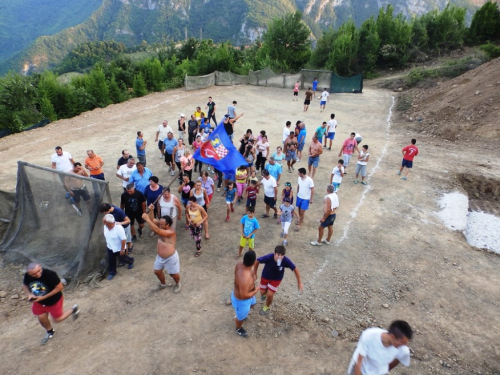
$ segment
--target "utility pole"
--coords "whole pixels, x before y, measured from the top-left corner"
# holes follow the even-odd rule
[[[185,25],[184,29],[185,35],[185,39],[187,42],[188,36],[187,32],[187,28]]]
[[[202,33],[202,29],[200,26],[200,41],[203,40]]]

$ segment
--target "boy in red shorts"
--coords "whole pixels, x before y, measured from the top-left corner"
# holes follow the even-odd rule
[[[412,167],[414,157],[418,155],[418,149],[415,145],[416,143],[416,139],[412,139],[411,141],[411,145],[406,146],[402,149],[403,159],[402,164],[399,171],[396,173],[400,176],[406,166],[406,168],[403,178],[402,176],[402,180],[407,180],[408,175],[409,171]]]
[[[36,263],[30,263],[27,267],[23,282],[23,289],[32,305],[32,313],[37,316],[40,323],[47,331],[46,336],[40,341],[43,346],[51,339],[55,332],[49,319],[49,313],[55,322],[60,322],[66,319],[72,314],[75,320],[80,312],[79,308],[76,304],[70,309],[63,311],[63,299],[62,291],[64,287],[61,281],[56,273],[50,270],[42,268],[40,264]]]
[[[266,301],[260,313],[262,315],[267,315],[270,310],[274,295],[277,291],[280,284],[284,276],[285,268],[289,268],[294,272],[297,279],[298,289],[301,293],[303,290],[303,285],[301,281],[299,270],[289,258],[285,256],[286,251],[285,247],[280,245],[281,246],[276,246],[274,254],[273,253],[257,258],[254,264],[254,274],[256,278],[259,265],[261,263],[265,264],[261,275],[260,288],[261,300]]]

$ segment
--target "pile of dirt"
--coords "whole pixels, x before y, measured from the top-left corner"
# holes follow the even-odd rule
[[[438,83],[436,87],[425,89],[414,89],[400,99],[408,101],[409,108],[401,115],[412,123],[410,127],[419,132],[442,137],[451,140],[487,139],[492,140],[500,136],[500,124],[498,120],[500,116],[500,57],[475,69],[448,81]]]

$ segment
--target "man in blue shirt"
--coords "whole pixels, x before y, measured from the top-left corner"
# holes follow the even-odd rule
[[[138,158],[140,162],[142,162],[145,167],[146,165],[146,153],[145,149],[147,144],[147,141],[143,139],[143,133],[140,131],[137,132],[136,144],[136,148],[137,158]]]
[[[143,194],[144,194],[146,187],[149,186],[149,178],[153,175],[151,171],[147,168],[139,161],[136,165],[137,169],[133,171],[129,178],[129,184],[134,184],[135,188]]]
[[[315,77],[312,83],[313,97],[315,97],[315,93],[317,90],[318,83],[318,79],[316,78]]]
[[[299,131],[297,142],[298,142],[298,153],[297,151],[298,157],[297,162],[299,162],[302,157],[302,152],[305,144],[307,132],[306,131],[305,125],[302,121],[299,125],[300,130]]]
[[[284,276],[285,268],[289,268],[294,272],[297,279],[299,293],[303,291],[303,284],[302,284],[299,271],[292,261],[285,256],[286,250],[284,246],[279,245],[275,247],[275,252],[258,258],[255,262],[254,267],[254,276],[257,277],[258,268],[260,263],[264,263],[264,268],[261,275],[260,288],[261,300],[266,301],[260,313],[262,315],[267,315],[270,310],[274,295],[277,291],[280,284]]]
[[[169,131],[166,138],[163,140],[163,144],[162,149],[161,151],[165,158],[165,162],[169,168],[169,173],[170,171],[173,177],[175,174],[175,167],[176,165],[174,159],[173,151],[174,149],[178,144],[177,140],[173,138],[173,132]]]
[[[254,250],[254,240],[256,231],[261,228],[258,222],[258,220],[254,217],[254,213],[255,207],[247,207],[247,215],[243,216],[243,218],[239,221],[242,225],[242,232],[238,254],[235,259],[237,259],[241,256],[243,248],[248,244],[249,250]]]
[[[277,184],[279,187],[279,182],[282,172],[282,168],[280,164],[275,162],[275,157],[271,156],[265,168],[267,170],[268,170],[270,175],[275,178]]]

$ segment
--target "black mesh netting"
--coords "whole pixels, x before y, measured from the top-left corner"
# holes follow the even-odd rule
[[[26,263],[35,261],[55,271],[62,277],[75,278],[92,273],[99,268],[100,261],[106,254],[106,248],[103,234],[102,225],[96,225],[98,214],[98,207],[103,197],[108,191],[107,182],[83,177],[29,164],[24,162],[18,162],[18,176],[16,190],[16,200],[9,227],[0,245],[0,249],[6,262]],[[84,185],[90,196],[88,203],[80,199],[81,215],[77,212],[77,204],[66,198],[66,191],[62,182],[68,177],[75,178],[75,183]]]

